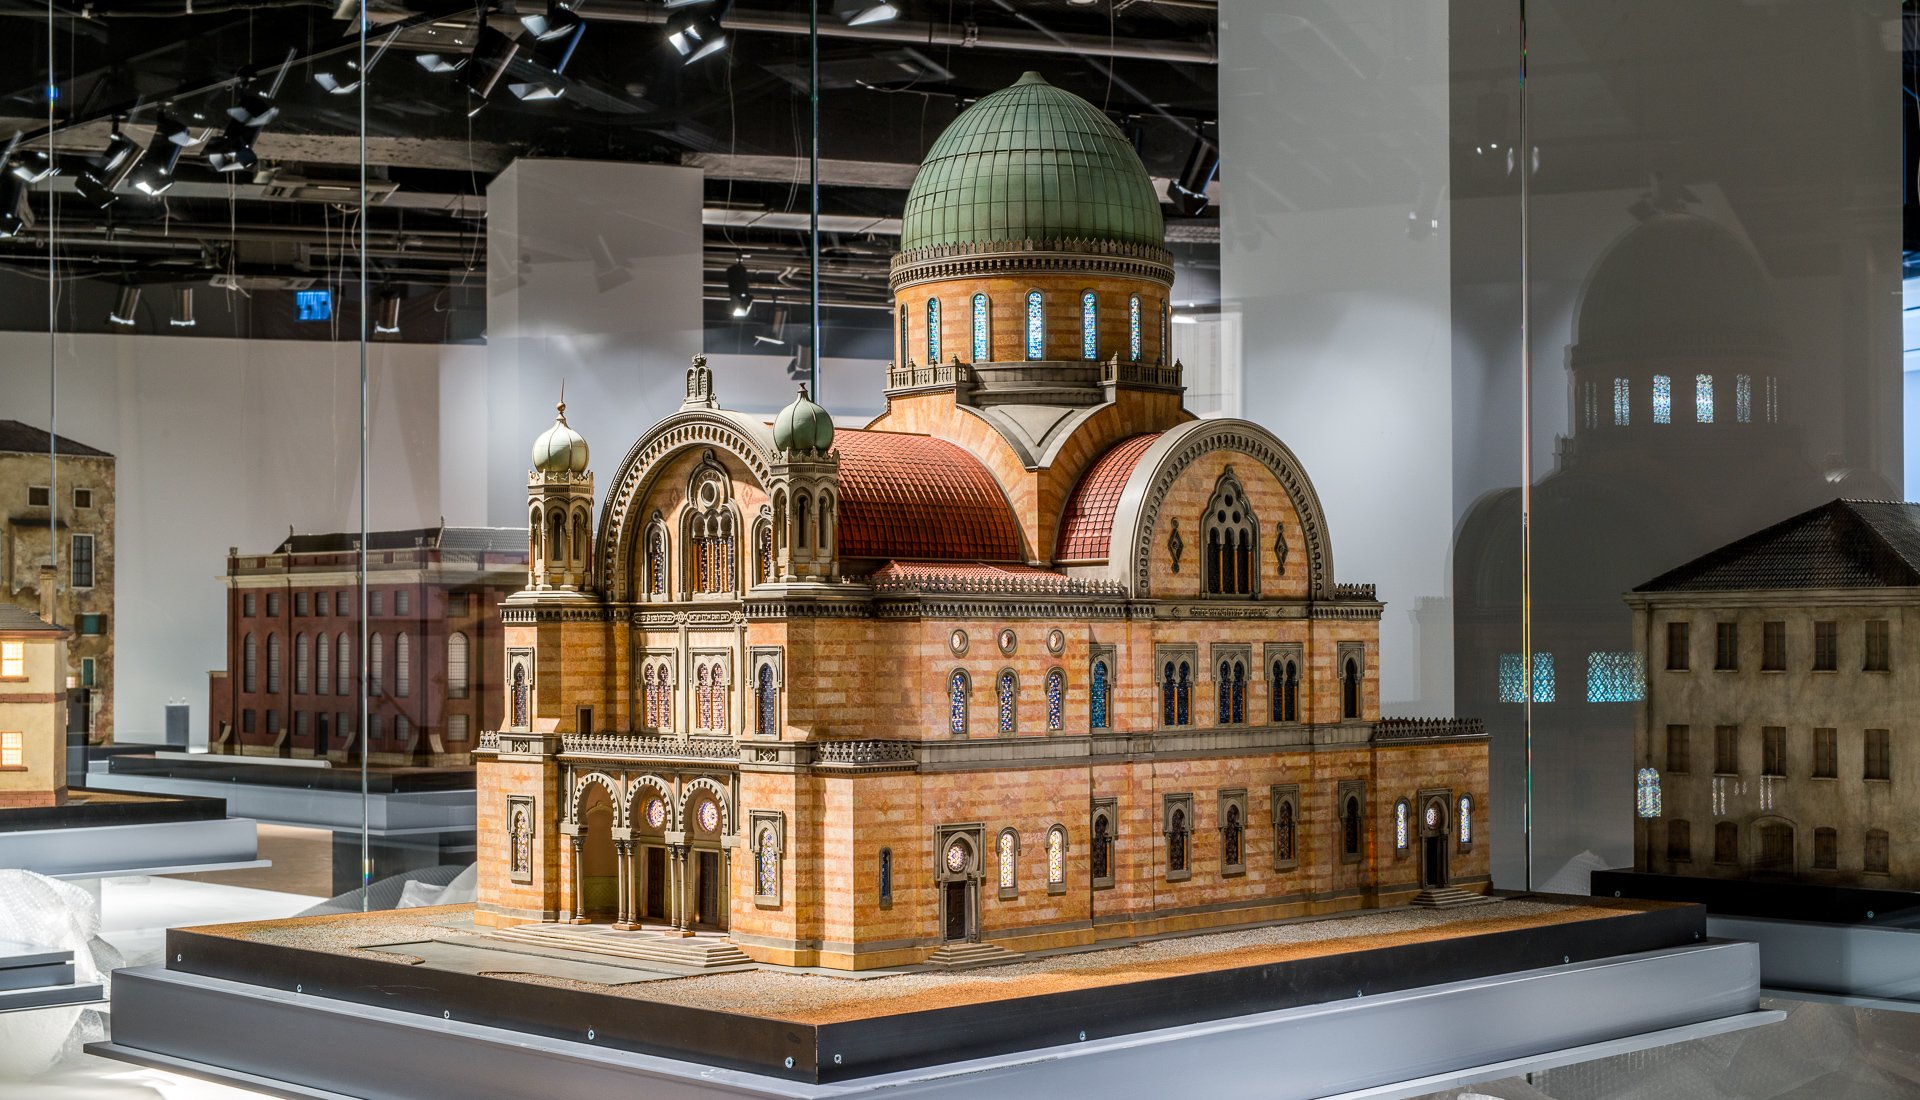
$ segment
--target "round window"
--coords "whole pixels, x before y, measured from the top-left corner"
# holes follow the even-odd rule
[[[946,865],[949,871],[956,873],[965,870],[968,860],[968,854],[966,846],[961,841],[955,841],[949,845],[946,851],[945,858]]]
[[[663,825],[666,815],[666,806],[662,799],[655,797],[646,803],[644,811],[645,821],[650,827],[659,828]]]
[[[712,832],[717,830],[719,822],[719,813],[717,804],[712,801],[706,801],[701,803],[697,811],[696,818],[700,828],[704,831]]]
[[[1438,805],[1430,803],[1427,807],[1425,813],[1425,824],[1430,829],[1437,829],[1440,824],[1440,811]]]

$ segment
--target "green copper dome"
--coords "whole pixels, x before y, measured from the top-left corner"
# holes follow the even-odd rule
[[[957,243],[1089,239],[1164,248],[1164,231],[1159,201],[1149,175],[1128,140],[1106,115],[1078,96],[1048,84],[1037,72],[1026,72],[1014,85],[983,97],[945,129],[924,160],[906,202],[901,243],[902,252]]]
[[[809,398],[806,387],[802,383],[795,400],[778,414],[773,426],[773,438],[776,450],[783,452],[826,452],[831,446],[834,435],[834,426],[827,411]]]

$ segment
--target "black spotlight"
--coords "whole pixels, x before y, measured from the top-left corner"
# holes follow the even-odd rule
[[[357,60],[351,57],[342,57],[339,68],[316,69],[313,74],[314,81],[326,92],[336,95],[352,94],[360,88],[366,73],[370,73],[387,50],[399,36],[397,32],[388,35],[367,62],[364,71],[359,66]]]
[[[194,140],[191,134],[179,120],[163,112],[156,120],[155,132],[145,154],[129,179],[135,189],[151,197],[159,196],[172,186],[178,162],[183,152]]]
[[[141,296],[141,287],[129,284],[122,287],[115,307],[109,314],[108,319],[110,323],[123,326],[131,326],[137,324],[137,310]]]
[[[76,191],[85,200],[103,209],[117,200],[116,190],[132,172],[141,158],[141,151],[136,143],[121,132],[116,123],[106,148],[98,155],[88,160],[76,179]]]
[[[168,324],[173,327],[194,327],[196,323],[193,306],[193,288],[189,286],[176,287],[174,313]]]
[[[833,13],[849,26],[857,26],[895,19],[900,14],[897,6],[888,0],[834,0]]]
[[[1205,192],[1217,173],[1219,162],[1218,148],[1200,131],[1196,131],[1195,143],[1179,176],[1170,182],[1168,188],[1169,199],[1178,214],[1185,217],[1195,217],[1204,211],[1210,202]]]
[[[732,306],[732,315],[736,318],[743,318],[749,315],[753,299],[748,271],[743,262],[737,261],[726,269],[725,273],[729,296]]]
[[[390,289],[382,292],[378,301],[378,306],[373,328],[373,332],[378,335],[397,335],[400,331],[400,314],[402,299],[399,291]]]
[[[30,150],[15,155],[8,165],[8,173],[28,183],[37,183],[59,173],[59,168],[48,152],[41,150]]]
[[[209,164],[216,172],[228,173],[252,169],[259,160],[252,146],[257,133],[256,128],[239,121],[231,121],[221,135],[208,143],[207,154]]]
[[[544,12],[524,14],[519,17],[519,21],[529,34],[541,42],[555,41],[576,33],[583,24],[579,15],[573,11],[570,5],[556,1],[549,3]]]
[[[523,101],[560,99],[566,91],[562,77],[585,33],[585,24],[568,9],[561,9],[572,22],[557,32],[550,30],[547,35],[528,34],[532,49],[524,64],[544,72],[542,79],[513,82],[508,85],[509,92]],[[550,27],[561,25],[551,19],[544,24]]]
[[[0,239],[13,238],[32,226],[33,220],[30,206],[27,201],[27,195],[30,185],[25,179],[10,171],[0,178]]]
[[[525,46],[522,40],[514,38],[491,26],[482,26],[471,59],[461,70],[463,83],[476,101],[468,111],[469,117],[477,115],[483,108]]]
[[[691,64],[728,48],[728,36],[721,22],[731,5],[730,0],[722,0],[710,11],[686,11],[674,17],[668,24],[668,40],[685,64]]]

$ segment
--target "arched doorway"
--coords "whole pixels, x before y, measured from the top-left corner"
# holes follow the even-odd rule
[[[615,807],[606,787],[596,782],[589,784],[581,799],[578,821],[582,840],[579,869],[583,915],[589,919],[614,919],[619,912],[617,859],[612,834]]]
[[[978,939],[977,918],[980,847],[978,837],[956,832],[942,836],[941,845],[936,855],[939,887],[941,939],[947,942],[960,942]]]
[[[688,803],[685,826],[688,848],[688,873],[690,892],[687,909],[690,927],[720,930],[727,929],[729,898],[725,852],[722,846],[722,831],[725,821],[718,798],[711,791],[697,790]]]
[[[634,909],[641,920],[669,921],[672,916],[669,907],[669,856],[664,835],[671,815],[666,790],[644,780],[635,790],[632,814],[632,829],[636,855],[636,893]]]
[[[1421,851],[1421,886],[1425,889],[1443,889],[1449,884],[1448,855],[1448,800],[1445,794],[1432,794],[1422,798],[1420,823]]]

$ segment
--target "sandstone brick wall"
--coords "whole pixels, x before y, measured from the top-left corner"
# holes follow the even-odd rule
[[[977,292],[988,294],[990,354],[982,362],[1018,362],[1026,360],[1026,302],[1029,291],[1039,289],[1045,297],[1045,346],[1041,359],[1051,361],[1083,361],[1082,294],[1091,289],[1097,297],[1097,359],[1103,362],[1117,355],[1124,362],[1134,361],[1130,346],[1128,298],[1138,295],[1141,307],[1141,351],[1137,361],[1154,364],[1171,351],[1163,348],[1159,313],[1168,300],[1168,288],[1150,280],[1074,274],[1037,274],[1017,276],[971,277],[918,284],[901,290],[894,317],[897,364],[929,365],[927,301],[937,299],[940,304],[940,362],[973,362],[972,299]],[[906,342],[899,346],[900,309],[906,312]]]

